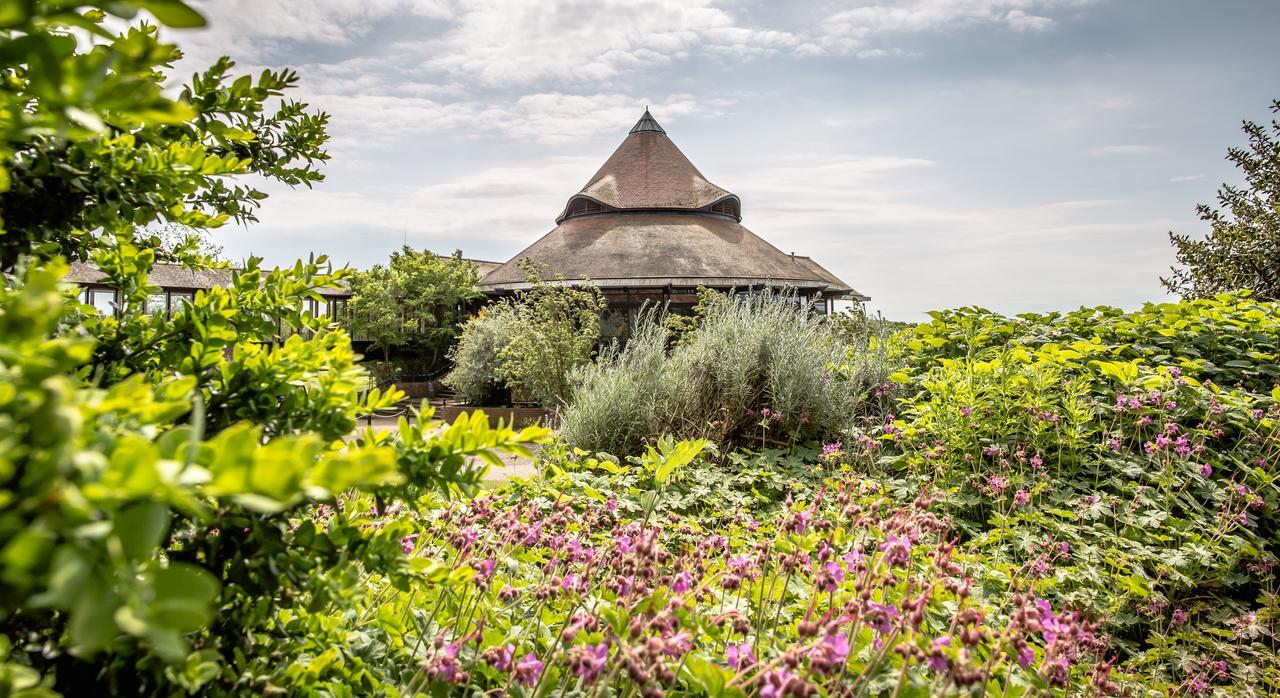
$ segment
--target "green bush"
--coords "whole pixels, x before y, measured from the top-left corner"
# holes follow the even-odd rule
[[[671,340],[667,320],[652,311],[639,316],[633,338],[623,349],[606,354],[597,364],[578,370],[569,407],[561,414],[561,434],[583,449],[633,453],[644,440],[671,433],[682,438],[707,438],[719,444],[788,445],[842,432],[854,425],[869,388],[881,382],[889,370],[879,340],[869,337],[859,347],[846,344],[823,316],[812,313],[792,295],[732,296],[706,305],[694,328],[684,333],[670,350],[665,349]],[[854,363],[846,360],[851,351],[857,358]]]
[[[992,594],[1016,580],[1031,584],[1037,594],[1098,617],[1121,659],[1119,672],[1160,692],[1199,691],[1218,683],[1237,691],[1280,686],[1280,664],[1270,646],[1280,620],[1276,575],[1277,507],[1280,502],[1280,388],[1275,388],[1277,348],[1280,344],[1280,304],[1258,302],[1247,296],[1223,295],[1213,299],[1149,305],[1133,313],[1107,308],[1009,318],[974,309],[934,313],[934,321],[903,335],[891,392],[901,397],[883,423],[844,445],[841,460],[894,486],[899,500],[925,490],[936,493],[935,511],[952,517],[966,547],[985,567],[977,576]]]
[[[462,337],[451,357],[455,366],[444,382],[464,395],[471,404],[483,404],[500,387],[508,389],[512,399],[519,402],[532,401],[549,408],[560,406],[568,393],[570,372],[591,360],[600,334],[600,317],[605,307],[602,292],[589,284],[578,286],[566,284],[562,278],[551,283],[543,282],[532,265],[525,265],[532,287],[498,303],[464,326]]]
[[[499,373],[502,351],[516,333],[517,317],[514,305],[506,301],[493,304],[483,309],[463,326],[459,341],[452,351],[450,357],[454,367],[443,379],[444,383],[456,391],[471,405],[488,405],[501,384]]]

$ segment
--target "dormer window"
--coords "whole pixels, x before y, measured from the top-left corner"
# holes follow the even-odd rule
[[[741,220],[740,207],[740,202],[735,198],[727,198],[713,204],[709,210],[713,213],[731,216],[737,220]]]

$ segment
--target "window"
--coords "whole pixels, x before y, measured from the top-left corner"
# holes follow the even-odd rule
[[[114,315],[115,311],[115,291],[111,289],[96,288],[98,289],[88,289],[86,293],[86,302],[96,308],[100,314],[107,315]]]
[[[606,210],[604,206],[594,200],[583,198],[578,198],[571,203],[565,217],[567,218],[577,216],[604,212]]]
[[[347,299],[343,298],[328,298],[328,315],[332,321],[340,323],[345,322],[347,313]]]
[[[740,212],[739,203],[734,199],[730,198],[718,202],[712,205],[711,212],[731,216],[736,218],[740,217]]]
[[[181,311],[184,305],[194,302],[194,293],[190,292],[169,292],[170,299],[169,310],[170,314]]]
[[[144,314],[150,315],[159,313],[163,314],[167,312],[167,294],[163,292],[156,294],[152,294],[147,297]]]

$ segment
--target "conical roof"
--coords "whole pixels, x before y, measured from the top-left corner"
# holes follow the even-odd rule
[[[648,289],[677,287],[746,288],[768,286],[787,286],[825,294],[829,298],[860,298],[864,297],[810,258],[785,253],[741,225],[739,197],[707,181],[677,147],[647,109],[625,140],[579,193],[569,199],[556,228],[480,280],[480,289],[493,293],[516,291],[530,287],[519,261],[529,259],[549,278],[561,275],[569,284],[580,283],[583,278],[602,288]]]
[[[738,211],[737,198],[730,192],[708,181],[671,140],[647,109],[627,137],[578,194],[572,196],[557,221],[561,221],[573,214],[576,202],[584,198],[614,210],[637,209],[674,209],[697,210],[727,199],[734,200],[733,211]]]

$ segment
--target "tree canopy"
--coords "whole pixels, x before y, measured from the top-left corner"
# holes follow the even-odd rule
[[[1178,265],[1162,282],[1167,289],[1186,298],[1201,298],[1239,290],[1250,290],[1259,299],[1280,300],[1280,121],[1273,119],[1268,126],[1245,121],[1242,128],[1248,138],[1248,147],[1232,147],[1226,157],[1241,170],[1245,179],[1245,186],[1222,185],[1217,195],[1219,209],[1204,203],[1197,207],[1198,217],[1210,225],[1210,232],[1202,238],[1170,232],[1170,239],[1176,251]],[[1280,99],[1271,104],[1271,111],[1280,115]]]
[[[350,281],[353,294],[349,306],[351,331],[358,339],[367,339],[387,357],[392,350],[399,349],[422,356],[428,368],[434,367],[456,341],[467,315],[467,304],[481,295],[475,287],[479,277],[475,264],[462,258],[460,250],[448,257],[438,256],[426,250],[418,251],[406,246],[392,254],[388,266],[377,265],[367,271],[353,273]]]

